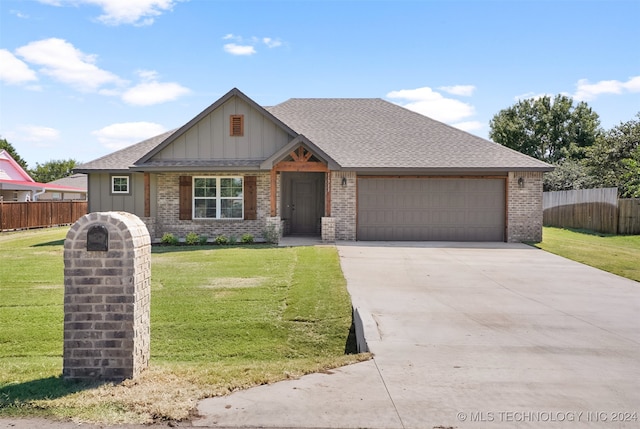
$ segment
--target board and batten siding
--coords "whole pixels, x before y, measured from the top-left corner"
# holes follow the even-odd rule
[[[288,143],[292,137],[274,123],[261,112],[237,97],[234,97],[207,115],[185,133],[154,156],[152,160],[205,160],[209,159],[224,160],[238,159],[242,160],[255,159],[264,160]],[[243,136],[230,136],[229,119],[231,115],[244,115],[244,131]]]
[[[122,173],[130,176],[131,195],[115,195],[111,194],[111,187],[110,178],[113,174],[105,173],[90,173],[88,176],[88,192],[90,196],[88,211],[91,212],[114,211],[123,211],[135,214],[140,217],[144,217],[144,173]],[[151,173],[150,178],[151,217],[156,217],[157,197],[155,190],[156,188],[156,175]]]

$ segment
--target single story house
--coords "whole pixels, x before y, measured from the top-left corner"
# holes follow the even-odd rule
[[[542,234],[542,177],[552,166],[523,154],[434,120],[381,99],[330,98],[290,99],[273,107],[262,107],[237,89],[233,89],[183,126],[79,166],[73,171],[88,174],[89,211],[126,211],[136,214],[145,222],[153,239],[159,239],[166,232],[182,237],[191,231],[211,238],[222,235],[239,237],[248,232],[259,240],[267,228],[277,228],[283,235],[319,235],[325,240],[540,241]]]
[[[62,192],[53,190],[45,192],[39,199],[41,201],[47,200],[48,201],[82,201],[87,200],[87,178],[86,174],[76,173],[63,178],[46,183],[49,185],[62,186],[75,189],[75,191],[64,191]]]
[[[51,200],[53,195],[86,195],[86,187],[79,187],[77,183],[40,183],[35,181],[13,158],[6,150],[0,150],[0,201],[7,202],[24,202],[44,200]]]

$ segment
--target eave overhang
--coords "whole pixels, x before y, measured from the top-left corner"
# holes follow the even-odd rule
[[[355,171],[356,173],[365,174],[412,175],[418,174],[427,175],[505,175],[511,172],[548,172],[553,171],[554,167],[549,167],[458,167],[410,167],[406,168],[392,167],[344,167],[343,170]]]

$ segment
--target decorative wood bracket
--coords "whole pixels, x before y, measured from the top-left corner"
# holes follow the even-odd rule
[[[320,172],[329,173],[329,169],[327,164],[321,161],[313,160],[314,154],[302,145],[300,145],[294,150],[283,160],[274,165],[271,171],[271,191],[270,195],[271,211],[271,216],[276,216],[277,210],[277,172]]]

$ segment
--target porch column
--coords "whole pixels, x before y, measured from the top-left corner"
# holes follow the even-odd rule
[[[325,174],[325,190],[326,188],[325,197],[325,217],[331,217],[331,175],[332,177],[331,171],[327,171]]]
[[[147,218],[151,216],[151,211],[150,206],[151,208],[150,195],[150,173],[146,172],[144,174],[144,217],[148,217]]]
[[[275,168],[272,168],[270,174],[270,215],[274,218],[277,214],[277,172]]]

